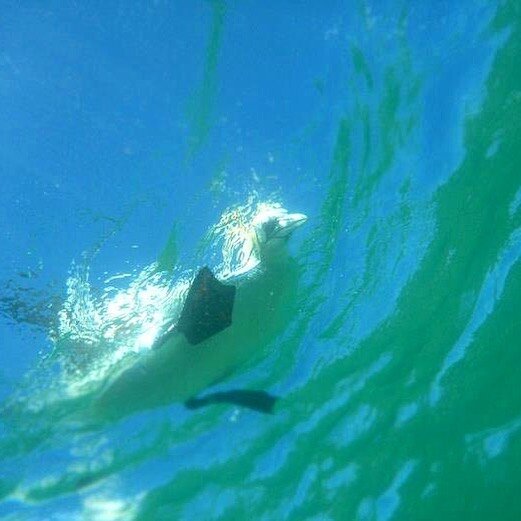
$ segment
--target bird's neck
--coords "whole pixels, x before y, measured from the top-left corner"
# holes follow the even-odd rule
[[[284,247],[285,248],[279,248],[275,250],[262,252],[260,258],[260,264],[265,271],[276,271],[282,269],[290,262],[290,258],[288,250]]]

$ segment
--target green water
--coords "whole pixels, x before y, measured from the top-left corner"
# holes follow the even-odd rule
[[[381,73],[384,88],[378,91],[362,50],[353,43],[349,51],[357,68],[348,88],[354,104],[339,115],[330,160],[320,173],[320,209],[297,253],[301,272],[298,312],[267,358],[237,376],[230,385],[271,389],[282,397],[273,416],[263,416],[219,406],[192,414],[175,405],[93,431],[65,419],[70,411],[48,408],[15,414],[9,424],[12,429],[0,449],[9,466],[0,483],[3,499],[25,507],[8,519],[59,519],[59,512],[73,512],[80,519],[372,520],[521,519],[521,35],[519,3],[505,2],[483,32],[487,36],[507,34],[494,56],[481,89],[480,104],[464,110],[462,133],[463,154],[446,177],[418,178],[419,165],[410,157],[421,152],[415,141],[425,73],[416,70],[405,43],[397,60]],[[210,51],[207,66],[210,77],[194,123],[193,154],[205,139],[215,81],[215,57]],[[218,46],[225,12],[217,7],[211,41]],[[170,269],[175,239],[174,231],[161,260]],[[378,100],[371,106],[357,88],[361,81]],[[399,154],[406,143],[409,154],[404,160]]]
[[[401,189],[403,200],[385,222],[375,222],[369,236],[364,270],[357,282],[335,294],[341,305],[313,331],[318,350],[330,352],[290,389],[280,412],[260,434],[231,434],[238,451],[205,469],[203,482],[199,470],[186,470],[146,496],[139,511],[139,519],[182,518],[188,504],[204,517],[235,519],[521,519],[521,239],[521,31],[515,19],[519,7],[512,2],[500,11],[488,30],[498,31],[507,24],[513,30],[492,64],[479,111],[467,115],[463,129],[464,157],[457,168],[420,209],[407,197],[411,180],[405,177]],[[349,167],[352,119],[367,116],[363,104],[339,123],[336,145],[329,170],[328,191],[322,207],[322,221],[304,246],[303,265],[320,254],[314,277],[302,290],[302,313],[269,380],[277,381],[292,365],[308,321],[331,297],[326,279],[335,262],[342,234],[357,232],[379,203],[371,199],[387,172],[398,144],[413,134],[415,98],[421,78],[412,81],[409,92],[398,84],[400,74],[411,73],[407,60],[387,72],[387,90],[379,107],[382,147],[379,164],[372,168],[367,158],[363,172],[355,178]],[[382,296],[394,302],[390,313],[355,345],[357,308],[370,300],[377,308],[379,275],[396,245],[395,267],[386,274],[399,277],[396,267],[410,252],[401,250],[414,218],[428,220],[421,231],[427,243],[418,266],[397,293]],[[411,120],[398,117],[397,104],[410,104]]]

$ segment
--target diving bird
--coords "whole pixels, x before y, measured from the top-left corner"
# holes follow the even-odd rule
[[[204,395],[199,394],[212,385],[223,380],[243,364],[263,352],[264,348],[282,332],[295,314],[297,302],[298,264],[290,255],[287,247],[288,239],[308,218],[302,213],[290,213],[278,205],[260,207],[252,219],[248,230],[251,247],[247,261],[237,272],[217,276],[206,266],[201,268],[191,282],[180,315],[164,328],[151,349],[110,380],[94,404],[95,415],[100,418],[115,419],[138,411],[176,402],[184,402],[188,408],[197,408],[211,403],[228,402],[270,413],[276,399],[264,391],[234,390]]]

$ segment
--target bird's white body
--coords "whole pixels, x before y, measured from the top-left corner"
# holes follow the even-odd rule
[[[292,230],[288,229],[285,235],[277,237],[281,242],[273,247],[268,256],[263,255],[269,250],[261,248],[259,253],[260,265],[251,276],[243,275],[237,280],[229,279],[225,283],[236,283],[236,292],[231,326],[196,345],[191,345],[183,333],[175,331],[169,334],[164,342],[139,357],[131,364],[114,375],[94,404],[95,415],[102,418],[117,418],[139,410],[165,405],[175,401],[185,401],[195,396],[206,388],[228,376],[238,367],[262,353],[264,349],[285,327],[295,312],[298,275],[298,268],[295,260],[290,257],[284,245]],[[303,214],[287,214],[284,209],[284,216],[298,216],[292,220],[295,227],[305,221]],[[267,243],[266,236],[259,239]]]

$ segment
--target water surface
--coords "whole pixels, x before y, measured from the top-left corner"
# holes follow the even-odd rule
[[[0,447],[0,515],[8,519],[253,519],[262,520],[519,519],[521,515],[521,395],[519,391],[521,262],[521,14],[518,1],[411,2],[337,1],[323,3],[161,2],[64,7],[60,3],[4,4],[0,57],[0,148],[2,259],[0,392],[3,400]],[[69,413],[87,406],[88,392],[66,406],[50,399],[60,394],[63,368],[49,354],[58,352],[69,362],[68,380],[85,386],[85,374],[107,357],[88,303],[131,286],[156,259],[177,275],[219,255],[217,246],[199,241],[227,206],[244,203],[252,193],[257,200],[274,200],[310,216],[306,227],[291,245],[300,267],[298,311],[263,356],[219,385],[217,389],[263,388],[282,397],[273,416],[221,404],[192,412],[177,404],[143,412],[97,428],[88,428]],[[95,339],[81,352],[69,349],[60,325],[70,292],[79,297],[70,313],[72,331],[87,316]]]

